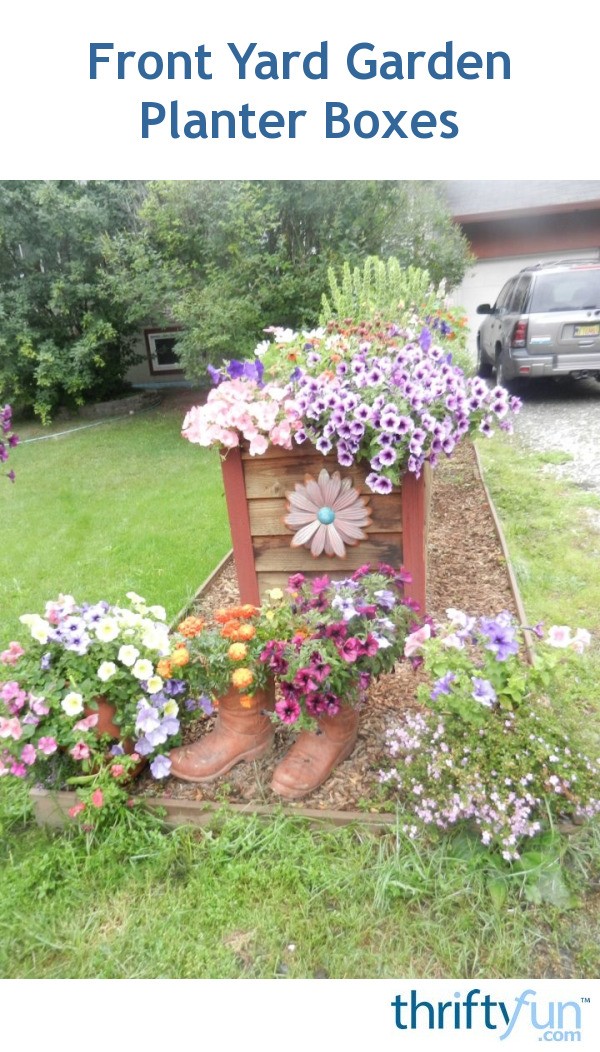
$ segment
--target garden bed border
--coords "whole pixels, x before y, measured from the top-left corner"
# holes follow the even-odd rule
[[[312,826],[341,826],[354,824],[375,832],[388,831],[396,826],[397,818],[395,813],[345,811],[297,806],[284,806],[280,803],[268,804],[217,803],[210,801],[198,801],[160,797],[141,797],[145,805],[152,811],[162,812],[165,825],[172,828],[183,825],[198,827],[213,824],[217,815],[230,814],[250,815],[268,818],[278,814],[305,819]],[[78,801],[75,791],[51,791],[36,787],[31,790],[36,822],[41,826],[60,829],[69,821],[68,812]],[[482,486],[505,562],[510,589],[520,622],[526,624],[526,615],[500,520],[487,486],[484,481],[481,462],[476,448],[473,444],[475,459],[475,472]],[[193,605],[208,589],[218,575],[233,560],[233,550],[230,550],[207,577],[194,595],[173,621],[175,625],[188,614]],[[534,660],[531,638],[527,633],[525,643],[528,661]]]

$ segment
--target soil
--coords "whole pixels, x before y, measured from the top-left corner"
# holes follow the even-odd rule
[[[504,558],[471,445],[465,442],[452,458],[439,465],[433,473],[432,502],[428,550],[428,614],[442,619],[448,607],[460,608],[473,615],[493,615],[505,609],[517,613]],[[294,806],[341,811],[376,810],[377,774],[385,760],[384,747],[385,731],[396,724],[404,711],[416,707],[415,693],[421,676],[405,663],[373,685],[361,716],[358,742],[352,755],[335,770],[324,785]],[[241,763],[211,784],[199,786],[170,779],[156,783],[147,772],[139,782],[139,794],[197,801],[228,801],[234,803],[277,804],[279,800],[269,787],[274,767],[283,757],[294,740],[294,731],[280,725],[276,731],[274,749],[266,758],[248,763]],[[208,616],[216,607],[239,602],[235,568],[231,560],[196,601],[194,611]],[[211,730],[214,717],[194,727],[187,741]]]

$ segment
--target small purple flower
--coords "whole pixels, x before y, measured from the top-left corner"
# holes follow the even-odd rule
[[[434,683],[430,696],[432,700],[436,700],[441,695],[451,695],[451,684],[457,678],[454,672],[448,672]]]
[[[170,775],[171,767],[171,760],[167,757],[159,753],[155,758],[150,765],[150,770],[154,779],[160,779],[168,777]]]
[[[492,685],[488,680],[477,677],[471,677],[474,688],[471,696],[477,701],[489,708],[497,701],[497,695]]]

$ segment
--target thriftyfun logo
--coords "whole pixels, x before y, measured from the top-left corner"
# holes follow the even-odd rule
[[[399,993],[391,1004],[395,1013],[395,1026],[401,1030],[462,1030],[488,1029],[496,1032],[501,1041],[509,1038],[517,1028],[521,1033],[529,1027],[538,1032],[538,1040],[548,1042],[577,1042],[581,1040],[581,1004],[587,1002],[590,998],[581,998],[581,1003],[575,1001],[546,1001],[538,1000],[535,989],[526,989],[515,998],[515,1005],[511,1008],[504,1001],[496,1000],[489,994],[482,995],[481,989],[473,988],[464,995],[459,992],[454,993],[453,1000],[433,1002],[419,999],[418,991],[412,989],[405,999]]]

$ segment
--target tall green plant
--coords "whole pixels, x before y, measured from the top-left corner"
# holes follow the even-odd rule
[[[434,311],[440,304],[439,295],[433,287],[428,271],[412,266],[403,268],[398,259],[391,257],[386,261],[370,255],[361,267],[352,268],[348,262],[344,263],[339,276],[334,267],[328,269],[330,293],[322,296],[321,324],[325,324],[332,319],[346,320],[354,324],[377,317],[390,322],[400,322],[416,311],[422,317]]]

